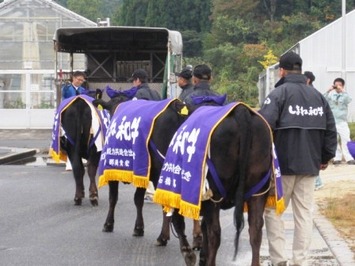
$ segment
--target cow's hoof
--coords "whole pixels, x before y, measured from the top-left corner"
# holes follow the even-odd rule
[[[200,235],[196,236],[194,236],[193,239],[193,243],[192,248],[194,251],[198,251],[201,250],[202,246],[202,236]]]
[[[105,232],[113,232],[114,228],[114,224],[113,223],[111,224],[105,223],[103,228],[102,231]]]
[[[190,250],[189,252],[183,252],[184,260],[185,260],[185,264],[188,266],[194,266],[196,263],[196,256],[194,252]]]
[[[144,229],[142,228],[135,228],[133,232],[133,236],[139,237],[144,236]]]
[[[205,259],[200,257],[199,264],[199,266],[206,266],[206,260]]]
[[[98,206],[98,201],[97,197],[93,197],[95,198],[90,198],[91,205],[95,207],[96,206]]]
[[[74,199],[74,203],[77,207],[78,206],[82,205],[82,198],[79,198],[75,197]]]
[[[160,238],[157,239],[156,246],[166,246],[168,242],[168,240],[158,237]]]

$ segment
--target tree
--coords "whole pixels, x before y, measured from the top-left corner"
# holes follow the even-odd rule
[[[92,1],[78,1],[79,3],[77,4],[87,4],[88,6],[83,5],[80,9],[78,6],[74,5],[74,2],[78,2],[76,1],[64,0],[57,0],[54,2],[56,2],[64,7],[71,9],[73,7],[77,11],[71,10],[78,13],[83,16],[85,16],[90,15],[92,20],[96,21],[97,18],[105,18],[107,17],[112,19],[117,8],[120,4],[121,0],[98,0],[96,3]],[[89,4],[93,3],[95,8],[96,6],[97,8],[96,13],[91,10],[89,12]],[[84,13],[79,13],[82,12]]]
[[[101,8],[102,1],[98,0],[67,0],[68,9],[72,10],[72,11],[81,15],[95,22],[97,21],[97,18],[101,18],[104,17],[103,13],[102,13],[100,8]]]
[[[202,41],[202,34],[192,30],[184,30],[186,31],[181,31],[183,42],[183,49],[184,57],[197,57],[201,56],[203,52]]]
[[[272,50],[270,48],[267,53],[263,57],[264,59],[258,62],[264,67],[262,68],[267,69],[268,67],[273,65],[277,63],[277,57],[274,55]]]
[[[191,57],[201,55],[202,45],[202,39],[204,35],[211,27],[211,23],[210,18],[212,1],[198,0],[183,0],[179,1],[161,0],[123,0],[114,15],[113,23],[117,25],[134,26],[164,27],[173,30],[181,31],[184,42],[184,54]]]
[[[183,37],[184,55],[186,61],[192,64],[207,63],[212,67],[214,76],[213,87],[228,94],[231,100],[242,100],[252,105],[257,103],[257,87],[258,75],[264,67],[277,62],[279,56],[299,41],[341,16],[341,1],[327,0],[281,0],[182,0],[178,1],[164,0],[57,0],[63,5],[67,4],[68,8],[94,21],[99,17],[111,17],[111,25],[164,27],[180,31]],[[355,1],[347,0],[347,11],[355,9]]]
[[[271,21],[273,22],[274,21],[274,17],[276,10],[276,4],[277,0],[262,0],[265,8],[269,16],[270,20]]]
[[[56,0],[58,1],[54,1],[56,2],[64,7],[67,7],[67,0]]]
[[[315,1],[289,0],[212,0],[212,25],[210,33],[204,33],[202,58],[208,62],[214,69],[214,77],[213,87],[221,92],[227,93],[230,100],[242,100],[252,105],[257,102],[257,87],[258,75],[264,67],[277,62],[279,56],[299,41],[340,16],[340,1],[323,0]],[[347,1],[348,7],[350,2],[353,9],[355,5],[353,1]]]
[[[113,17],[113,23],[117,25],[126,26],[145,26],[145,21],[147,14],[147,9],[149,0],[121,0],[120,4],[116,10],[115,11]]]

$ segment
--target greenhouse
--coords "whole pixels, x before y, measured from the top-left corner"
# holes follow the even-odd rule
[[[48,128],[52,126],[54,111],[56,106],[55,65],[55,54],[53,46],[53,37],[56,30],[61,27],[93,27],[97,24],[49,0],[5,0],[0,6],[0,40],[1,44],[0,57],[0,128]],[[76,61],[75,69],[84,69],[84,59]],[[63,58],[61,68],[64,70],[69,69],[67,58]]]

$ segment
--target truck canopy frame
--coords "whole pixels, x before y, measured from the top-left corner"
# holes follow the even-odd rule
[[[74,59],[79,62],[81,59],[81,64],[87,76],[87,80],[90,88],[101,88],[107,85],[121,89],[124,89],[131,85],[129,80],[134,70],[141,68],[145,69],[148,74],[148,81],[153,89],[157,90],[161,94],[163,98],[177,96],[179,89],[176,84],[176,78],[175,73],[181,71],[183,43],[180,32],[156,27],[137,27],[110,26],[106,27],[95,27],[61,28],[57,29],[53,37],[55,54],[55,67],[57,90],[57,100],[59,103],[62,83],[69,79],[74,70]],[[69,54],[67,61],[63,61],[63,54]],[[81,54],[84,56],[78,61],[77,56]]]
[[[172,31],[165,28],[135,27],[95,27],[93,28],[60,28],[55,32],[54,39],[54,49],[56,52],[69,53],[72,61],[73,54],[81,53],[86,55],[86,71],[88,76],[88,80],[96,82],[123,82],[128,80],[134,69],[141,68],[145,69],[148,73],[150,82],[163,82],[165,65],[168,54],[178,55],[182,55],[182,41],[181,34],[176,31]],[[69,62],[72,68],[74,62]]]

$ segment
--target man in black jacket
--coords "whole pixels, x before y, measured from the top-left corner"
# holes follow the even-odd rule
[[[133,83],[133,86],[138,88],[136,89],[138,89],[135,95],[135,98],[138,99],[153,100],[157,100],[157,101],[161,100],[161,97],[158,92],[149,88],[148,81],[148,76],[147,72],[143,69],[136,69],[132,75],[131,79]]]
[[[136,69],[132,75],[131,79],[133,83],[133,86],[137,88],[137,91],[133,99],[137,99],[152,100],[158,101],[162,99],[161,98],[160,94],[156,91],[150,88],[148,84],[148,76],[147,72],[143,69]],[[150,201],[152,201],[153,196],[155,191],[153,183],[150,181],[147,188],[145,196],[145,200]]]
[[[313,221],[312,216],[314,188],[315,179],[320,170],[326,169],[329,161],[335,156],[337,137],[334,118],[328,103],[321,93],[306,85],[306,79],[302,72],[302,60],[299,55],[293,52],[289,52],[280,57],[279,68],[280,76],[284,81],[269,94],[259,112],[269,123],[273,131],[276,150],[281,171],[285,205],[286,209],[291,199],[295,226],[293,244],[293,256],[289,265],[307,265],[307,253],[311,244]],[[275,210],[266,208],[265,213],[265,222],[272,265],[287,265],[287,257],[285,251],[285,236],[283,218],[275,214]]]
[[[188,94],[184,97],[184,101],[188,106],[192,107],[196,105],[194,102],[194,97],[203,96],[221,96],[221,95],[211,89],[211,85],[210,84],[212,80],[212,71],[210,67],[204,64],[201,64],[196,66],[193,71],[193,78],[192,76],[194,86],[193,90]]]
[[[180,101],[184,101],[187,95],[189,95],[192,91],[193,93],[194,86],[192,83],[192,67],[185,67],[181,72],[177,74],[178,78],[177,82],[179,87],[183,90],[182,91],[179,96]]]

